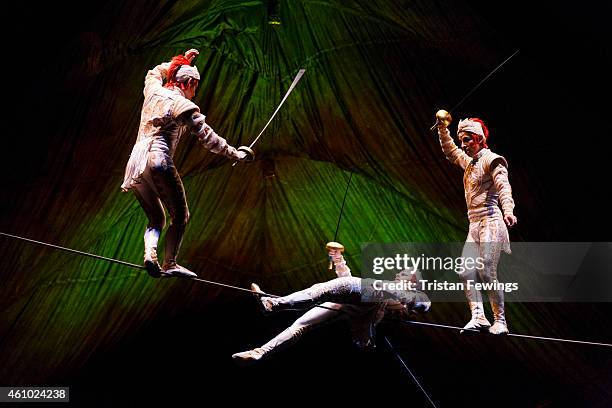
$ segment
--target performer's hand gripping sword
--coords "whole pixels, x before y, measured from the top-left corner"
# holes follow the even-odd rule
[[[343,253],[345,249],[345,247],[341,244],[337,242],[331,241],[333,242],[328,242],[326,245],[326,249],[328,252],[332,250],[337,250],[341,253]],[[331,271],[333,270],[333,266],[334,266],[332,257],[330,255],[329,258],[329,263],[328,270]]]
[[[254,153],[252,148],[260,138],[266,129],[280,109],[283,104],[297,84],[305,72],[305,69],[300,69],[293,80],[292,84],[290,86],[285,95],[272,115],[264,127],[252,143],[248,146],[243,146],[238,149],[239,151],[243,151],[248,154],[252,158],[249,160],[254,160]],[[234,162],[232,166],[233,167],[239,162]]]

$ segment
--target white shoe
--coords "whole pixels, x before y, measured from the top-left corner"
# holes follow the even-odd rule
[[[489,328],[489,333],[496,335],[505,335],[509,333],[506,322],[500,320],[496,320],[493,325]]]
[[[236,364],[243,366],[253,364],[262,359],[265,353],[259,348],[233,354],[232,358]]]
[[[158,261],[156,249],[155,247],[145,248],[144,257],[144,265],[148,274],[153,277],[158,278],[161,276],[161,267]]]
[[[164,264],[163,268],[164,276],[167,277],[172,277],[193,278],[197,278],[196,274],[186,268],[175,263],[168,265]]]
[[[480,315],[474,316],[472,318],[464,327],[459,333],[466,333],[471,332],[475,330],[481,331],[485,331],[489,329],[491,325],[484,315]]]

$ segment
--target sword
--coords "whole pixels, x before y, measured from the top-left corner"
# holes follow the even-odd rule
[[[297,84],[305,72],[305,69],[300,69],[293,80],[293,81],[280,103],[264,127],[252,143],[248,147],[250,150],[260,138],[266,129],[278,112],[283,104]],[[236,165],[239,162],[237,161],[232,164],[232,167]]]
[[[435,124],[430,128],[430,131],[434,131],[437,126],[440,122],[444,122],[448,121],[450,124],[450,114],[449,112],[453,112],[472,94],[498,70],[517,54],[519,53],[520,49],[518,49],[495,68],[475,86],[449,111],[440,110],[436,115],[437,119]]]

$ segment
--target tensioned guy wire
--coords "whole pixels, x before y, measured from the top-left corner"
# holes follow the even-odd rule
[[[145,270],[144,266],[124,261],[98,255],[61,246],[48,243],[1,232],[0,236],[3,236],[36,244],[92,258],[123,265],[138,269]],[[608,343],[568,339],[520,334],[510,333],[505,336],[546,341],[552,341],[606,347],[612,347],[612,344]],[[195,281],[212,285],[223,287],[261,296],[276,297],[280,296],[263,292],[256,292],[252,290],[236,286],[199,278],[191,278],[181,277],[181,279]],[[414,321],[410,320],[390,320],[393,321],[408,324],[425,326],[455,330],[465,330],[480,333],[477,329],[466,329],[456,326]],[[332,310],[341,313],[341,310],[326,307],[322,305],[316,305],[316,307]],[[289,310],[304,310],[302,309],[286,309]]]
[[[1,232],[0,235],[36,244],[76,254],[123,265],[138,269],[146,270],[146,268],[142,265],[135,264],[128,262],[98,255],[90,253],[48,243]],[[240,287],[198,278],[183,278],[213,285],[224,287],[255,294],[254,291]],[[272,297],[277,297],[279,296],[265,293],[259,293],[262,295]],[[172,275],[170,274],[165,274],[162,270],[161,275]]]

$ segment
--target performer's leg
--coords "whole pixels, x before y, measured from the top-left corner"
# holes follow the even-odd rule
[[[321,305],[329,309],[316,307],[309,310],[299,318],[289,327],[260,347],[232,355],[232,357],[238,364],[246,364],[255,362],[271,355],[294,344],[306,332],[342,317],[342,313],[335,310],[340,310],[342,305],[335,303],[326,302]]]
[[[141,206],[144,210],[149,222],[145,231],[144,236],[145,251],[144,254],[144,263],[148,273],[152,276],[159,277],[161,272],[161,268],[158,262],[157,251],[158,242],[161,232],[165,225],[165,215],[163,207],[153,188],[144,180],[142,182],[133,186],[133,191]]]
[[[319,303],[324,302],[350,303],[355,304],[361,302],[361,280],[357,277],[341,277],[325,282],[316,284],[306,289],[291,294],[286,296],[275,298],[263,296],[259,299],[265,311],[269,312],[290,309],[303,309],[311,307]],[[259,287],[254,284],[250,287],[256,292],[260,291]]]
[[[471,223],[467,239],[463,249],[462,256],[465,259],[472,259],[469,264],[474,267],[464,269],[460,276],[464,285],[464,290],[471,312],[471,319],[464,327],[464,329],[471,329],[486,330],[491,326],[485,315],[480,291],[475,289],[474,284],[477,279],[476,267],[473,266],[476,259],[480,256],[479,252],[478,235],[478,223]]]
[[[182,241],[185,229],[189,219],[189,213],[183,183],[170,157],[160,152],[150,152],[148,161],[152,181],[164,206],[168,209],[170,216],[171,223],[166,234],[166,239],[163,269],[166,273],[191,277],[196,277],[194,273],[181,266],[177,265],[176,260]]]
[[[507,229],[502,219],[495,218],[483,220],[480,233],[481,245],[481,256],[484,261],[484,267],[479,271],[481,281],[490,284],[497,282],[497,268],[504,242],[504,237],[507,237]],[[504,290],[487,290],[489,300],[494,316],[494,324],[490,327],[489,332],[493,334],[507,334],[508,330],[505,317],[504,298]]]

